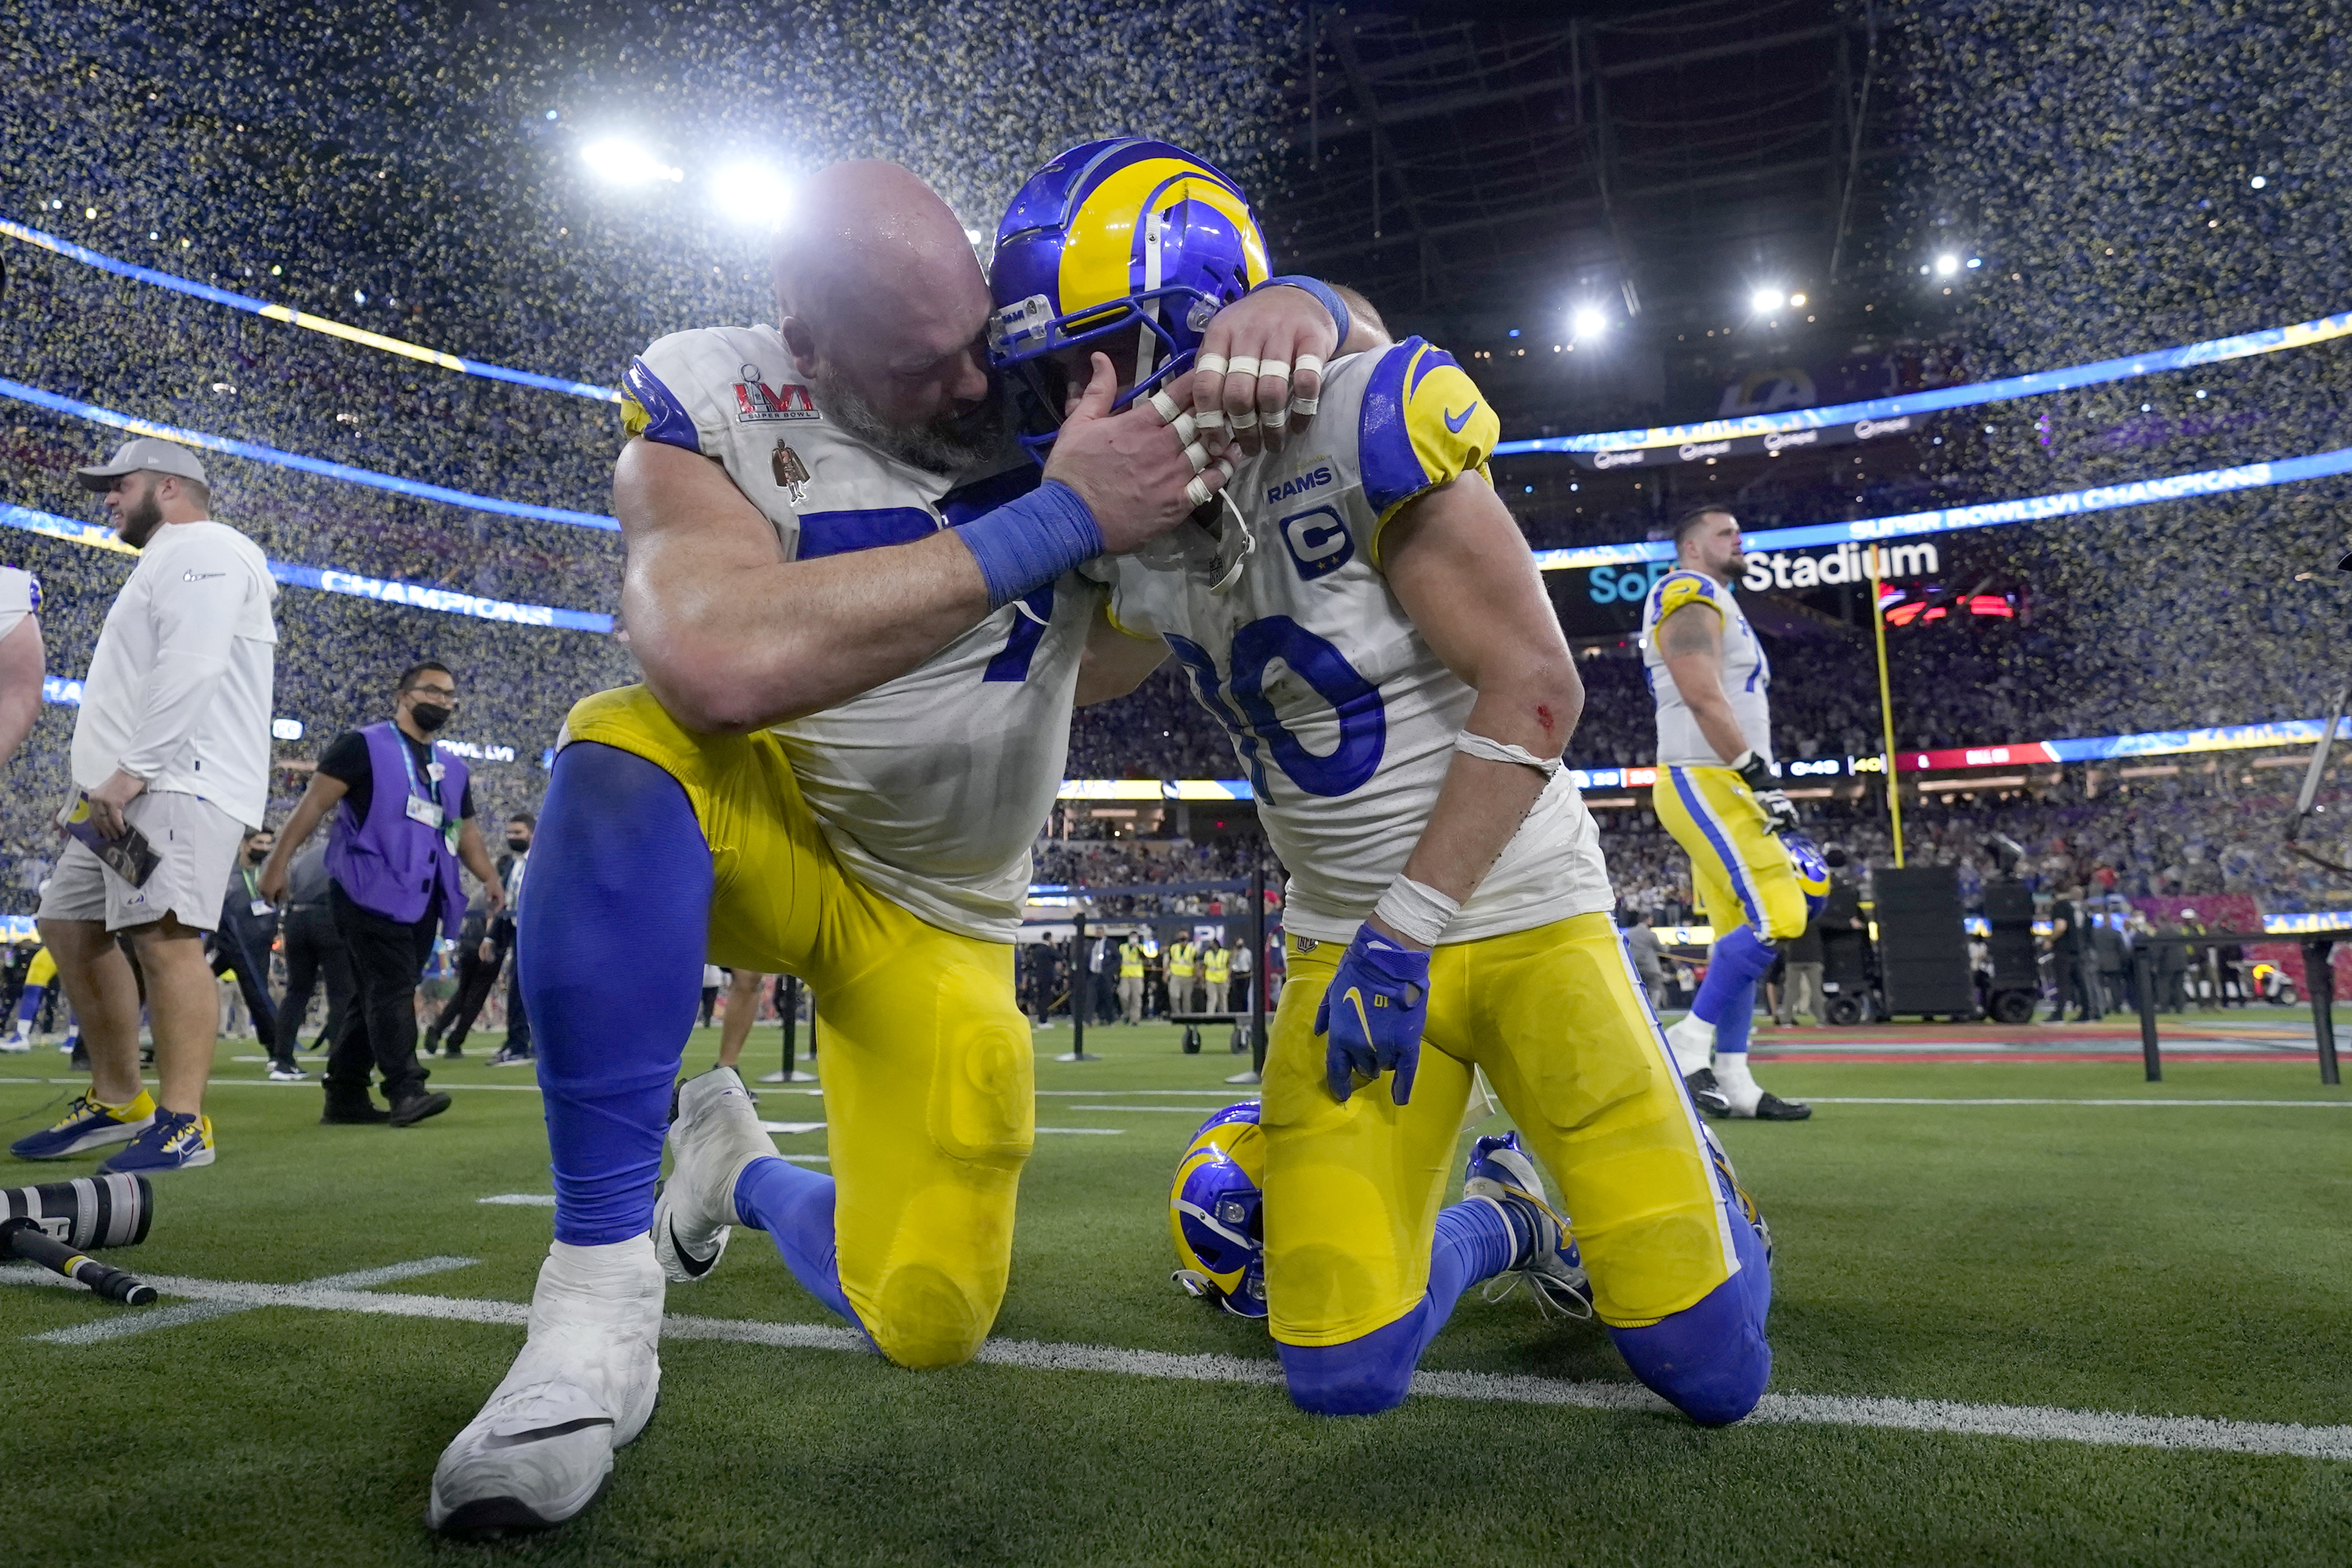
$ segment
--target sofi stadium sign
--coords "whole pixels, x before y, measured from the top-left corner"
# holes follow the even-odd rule
[[[1862,544],[1844,543],[1825,551],[1775,552],[1749,555],[1741,585],[1750,591],[1795,590],[1867,582],[1870,574]],[[1600,566],[1590,569],[1587,592],[1594,604],[1637,603],[1658,580],[1675,569],[1673,561],[1657,561],[1620,567]],[[1937,546],[1932,542],[1884,546],[1883,581],[1900,581],[1937,575],[1941,570]]]

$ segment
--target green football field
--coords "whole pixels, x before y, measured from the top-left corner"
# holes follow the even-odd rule
[[[2171,1065],[2159,1086],[2126,1065],[1778,1065],[1766,1081],[1818,1107],[1811,1123],[1722,1128],[1777,1237],[1772,1394],[1748,1424],[1702,1431],[1642,1396],[1597,1327],[1541,1321],[1525,1298],[1465,1301],[1427,1357],[1421,1391],[1392,1414],[1342,1422],[1297,1414],[1275,1383],[1265,1332],[1177,1293],[1165,1222],[1168,1174],[1201,1115],[1249,1091],[1223,1088],[1234,1058],[1180,1055],[1170,1027],[1091,1031],[1100,1061],[1064,1065],[1067,1029],[1039,1033],[1040,1139],[1025,1179],[1012,1289],[982,1364],[917,1375],[839,1347],[763,1237],[745,1231],[709,1279],[670,1290],[661,1408],[591,1512],[555,1533],[480,1547],[439,1542],[421,1524],[432,1466],[509,1363],[551,1215],[539,1099],[527,1076],[470,1061],[436,1072],[457,1105],[412,1131],[319,1126],[316,1085],[271,1086],[225,1046],[211,1105],[223,1151],[216,1166],[161,1180],[151,1240],[110,1258],[166,1284],[162,1306],[123,1310],[11,1268],[0,1295],[2,1561],[140,1563],[2344,1563],[2352,1544],[2352,1094],[2319,1087],[2309,1061]],[[51,1055],[0,1060],[0,1119],[10,1140],[54,1117],[71,1092]],[[807,1083],[761,1087],[765,1119],[821,1123],[824,1104]],[[90,1171],[83,1162],[6,1169],[11,1184]],[[821,1156],[823,1131],[778,1134],[780,1152]],[[778,1036],[755,1034],[750,1068],[773,1068]],[[699,1036],[687,1062],[708,1067],[717,1037]]]

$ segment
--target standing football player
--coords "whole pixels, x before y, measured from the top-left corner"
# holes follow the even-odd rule
[[[1777,943],[1801,936],[1808,920],[1807,899],[1782,838],[1799,824],[1796,809],[1776,781],[1770,745],[1769,660],[1733,593],[1747,566],[1738,521],[1721,508],[1699,508],[1675,525],[1676,568],[1654,584],[1643,605],[1641,649],[1657,714],[1656,776],[1651,802],[1663,824],[1692,858],[1694,886],[1716,933],[1709,965],[1688,1014],[1667,1031],[1675,1058],[1698,1103],[1715,1114],[1770,1121],[1801,1121],[1811,1116],[1809,1105],[1783,1100],[1757,1085],[1747,1061],[1758,984],[1775,960]]]
[[[1314,431],[1296,437],[1263,362],[1153,354],[1147,267],[1081,269],[1069,259],[1126,251],[1151,197],[1147,187],[1098,205],[1070,201],[1064,171],[1082,148],[1033,178],[1003,220],[992,269],[999,359],[1050,399],[1055,362],[1073,384],[1090,352],[1108,346],[1128,384],[1158,396],[1189,380],[1194,406],[1215,408],[1247,392],[1263,449],[1240,463],[1224,503],[1145,552],[1106,563],[1113,596],[1089,638],[1078,701],[1119,696],[1174,652],[1202,703],[1228,728],[1290,882],[1285,908],[1288,971],[1265,1059],[1263,1106],[1228,1113],[1264,1128],[1264,1303],[1295,1403],[1325,1415],[1382,1411],[1403,1399],[1420,1356],[1468,1287],[1514,1270],[1555,1305],[1581,1311],[1586,1292],[1637,1377],[1701,1423],[1734,1422],[1752,1408],[1769,1378],[1767,1242],[1686,1095],[1617,936],[1595,826],[1559,761],[1582,710],[1582,688],[1528,547],[1484,468],[1499,427],[1483,395],[1450,356],[1417,338],[1336,360],[1322,375]],[[1482,1067],[1521,1131],[1477,1142],[1465,1174],[1465,1201],[1440,1211],[1475,1071]],[[1579,1224],[1575,1237],[1548,1203],[1531,1153],[1551,1168]],[[1332,295],[1356,333],[1387,344],[1363,301]],[[1169,239],[1141,258],[1153,267],[1180,265]]]
[[[551,1148],[556,1236],[534,1292],[526,1344],[485,1407],[444,1452],[433,1480],[428,1524],[461,1535],[551,1524],[584,1510],[654,1407],[664,1284],[706,1275],[737,1223],[769,1231],[798,1280],[902,1366],[953,1365],[979,1349],[1005,1289],[1018,1176],[1033,1144],[1032,1041],[1014,997],[1013,956],[1036,834],[1060,785],[1077,662],[1101,593],[1071,568],[1160,536],[1211,496],[1225,472],[1150,407],[1115,416],[1108,363],[1040,479],[1010,445],[985,351],[988,288],[957,217],[916,175],[891,164],[837,164],[808,181],[775,268],[780,325],[688,331],[659,340],[629,367],[614,500],[627,548],[622,608],[646,684],[585,698],[568,716],[538,830],[518,944]],[[821,996],[830,1174],[781,1161],[730,1068],[673,1087],[707,963],[803,976]],[[1330,319],[1307,292],[1266,284],[1263,257],[1187,298],[1232,351],[1293,358],[1336,349]],[[1139,172],[1182,197],[1205,173],[1164,163]],[[666,1132],[674,1165],[656,1204]]]

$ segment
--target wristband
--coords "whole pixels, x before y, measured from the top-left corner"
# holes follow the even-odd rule
[[[1382,894],[1372,914],[1391,931],[1423,948],[1435,946],[1445,927],[1462,908],[1459,902],[1435,889],[1399,874]]]
[[[1104,552],[1103,533],[1085,500],[1067,483],[1049,479],[1030,493],[952,530],[970,549],[982,571],[992,610],[1055,581],[1062,573]]]
[[[1272,278],[1257,287],[1261,289],[1280,286],[1297,288],[1310,294],[1330,312],[1337,334],[1333,353],[1339,353],[1349,334],[1351,323],[1349,309],[1334,289],[1318,279],[1303,275],[1286,275]]]

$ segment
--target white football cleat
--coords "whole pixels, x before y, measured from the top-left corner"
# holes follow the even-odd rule
[[[688,1283],[706,1276],[717,1263],[739,1218],[733,1196],[740,1174],[756,1159],[779,1157],[770,1135],[762,1130],[751,1097],[734,1068],[719,1067],[680,1084],[675,1094],[667,1141],[673,1166],[659,1193],[651,1226],[655,1254],[667,1279]]]
[[[482,1410],[446,1449],[434,1474],[426,1521],[430,1529],[458,1537],[486,1537],[560,1524],[583,1511],[601,1491],[613,1467],[613,1453],[637,1436],[654,1410],[659,1382],[657,1349],[666,1285],[646,1237],[604,1246],[552,1245],[533,1294],[526,1344]]]

